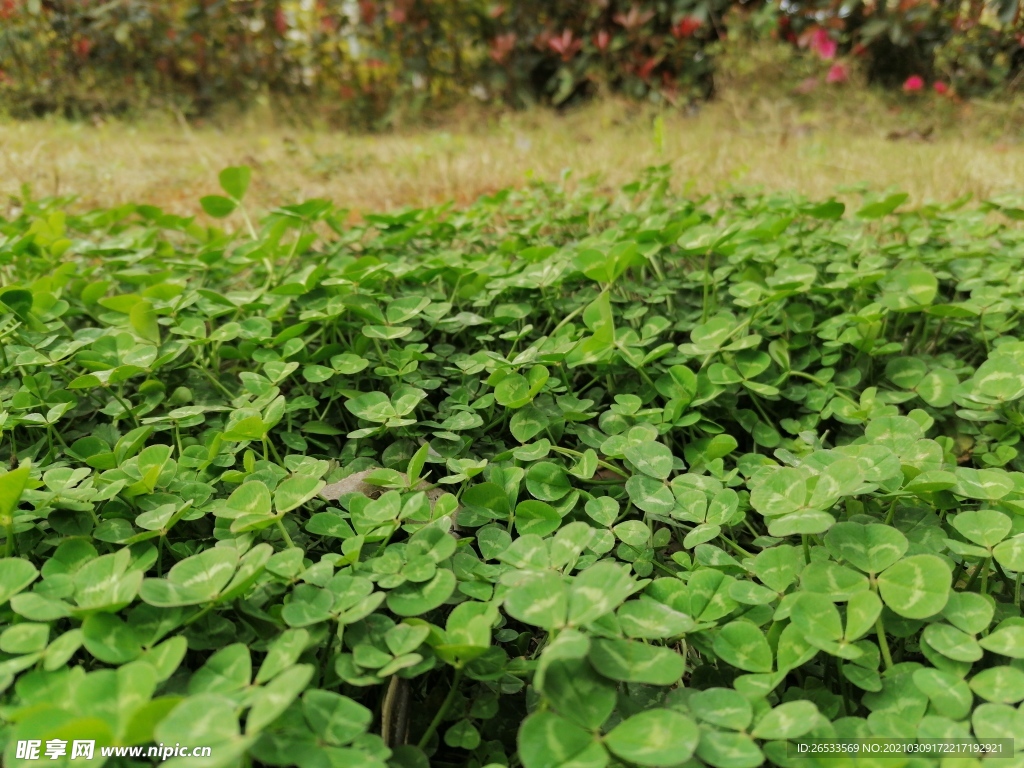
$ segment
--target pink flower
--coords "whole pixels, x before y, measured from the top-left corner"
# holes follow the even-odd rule
[[[568,62],[578,53],[582,46],[582,42],[578,39],[575,39],[571,30],[565,29],[560,37],[553,37],[548,40],[548,47],[554,52],[559,54],[564,62]]]
[[[78,38],[73,44],[73,48],[77,56],[82,59],[87,58],[93,47],[93,41],[88,38]]]
[[[653,70],[661,60],[652,57],[643,62],[637,69],[637,73],[644,81],[648,80]]]
[[[693,16],[686,16],[679,21],[671,30],[673,36],[678,39],[691,37],[702,25],[703,23],[700,19]]]
[[[849,73],[845,64],[837,63],[831,66],[826,76],[826,82],[831,83],[842,83],[847,81]]]
[[[837,42],[831,38],[825,29],[818,27],[812,33],[809,43],[809,47],[823,60],[830,60],[834,58],[837,52]]]
[[[498,35],[491,43],[489,53],[490,57],[498,64],[502,64],[514,50],[517,38],[515,32]]]
[[[922,77],[918,75],[912,75],[905,81],[902,87],[903,91],[908,92],[917,92],[923,89],[924,85],[924,81]]]
[[[818,79],[814,77],[809,77],[804,80],[794,88],[798,93],[805,94],[809,94],[817,88],[818,84]]]
[[[938,95],[943,96],[949,92],[950,88],[948,84],[942,81],[936,81],[933,85],[933,89]]]
[[[645,11],[641,12],[638,6],[634,4],[630,9],[628,14],[617,13],[612,19],[623,27],[628,31],[631,31],[647,23],[654,15],[653,11]]]

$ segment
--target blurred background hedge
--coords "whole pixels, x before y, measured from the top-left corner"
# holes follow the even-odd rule
[[[228,105],[244,107],[258,101],[291,104],[298,113],[312,105],[340,121],[380,125],[473,98],[515,107],[538,103],[561,107],[606,91],[681,106],[713,96],[722,51],[766,42],[793,51],[784,73],[807,85],[844,82],[853,73],[881,86],[969,96],[1016,91],[1024,68],[1024,37],[1017,0],[823,0],[797,1],[669,0],[0,0],[0,108],[16,118],[57,112],[70,117],[125,113],[148,108],[172,108],[184,115],[202,115]]]

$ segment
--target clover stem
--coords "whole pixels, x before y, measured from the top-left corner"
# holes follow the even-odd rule
[[[224,395],[229,399],[233,399],[234,395],[223,386],[210,372],[208,368],[197,365],[191,366],[195,368],[205,375],[208,380]],[[215,363],[212,367],[219,367]]]
[[[394,674],[390,680],[381,709],[381,734],[387,746],[392,747],[404,744],[407,735],[408,723],[409,695],[408,681]]]
[[[13,512],[5,527],[6,538],[4,552],[4,557],[10,557],[15,554],[14,545],[14,531]]]
[[[393,535],[397,527],[388,533],[385,537],[380,543],[378,547],[376,552],[376,556],[379,557],[383,554]]]
[[[805,564],[810,564],[811,560],[810,547],[809,536],[806,534],[801,534]]]
[[[966,566],[966,560],[961,560],[957,565],[953,573],[952,580],[952,584],[954,588],[958,584]]]
[[[451,685],[451,687],[446,697],[418,743],[417,747],[421,750],[425,749],[431,738],[436,732],[451,706],[453,702],[462,678],[462,669],[457,667]]]
[[[837,680],[842,698],[844,714],[851,715],[852,711],[849,703],[847,682],[843,673],[843,659],[840,657],[836,657],[837,673]]]
[[[891,525],[893,520],[896,506],[898,499],[894,499],[891,503],[884,522],[885,525]]]
[[[990,558],[985,558],[982,563],[981,568],[981,574],[980,591],[983,595],[987,594],[988,590],[989,566]]]
[[[304,220],[300,226],[298,235],[293,242],[290,250],[282,267],[282,279],[286,275],[291,265],[297,250],[298,245],[302,239],[306,225]]]
[[[597,465],[617,474],[624,478],[629,478],[628,474],[610,463],[597,459]],[[583,452],[554,445],[550,448],[555,452],[576,457],[583,457]]]
[[[1024,576],[1024,572],[1019,571],[1016,575],[1014,590],[1014,604],[1019,606],[1021,601],[1021,592],[1022,576]]]
[[[1006,589],[1006,594],[1009,595],[1014,589],[1014,584],[1005,570],[996,560],[990,558],[989,562],[993,569],[993,573],[999,576],[999,577]]]
[[[600,376],[593,376],[590,380],[584,387],[579,387],[575,390],[582,394],[591,388],[591,387],[600,382]]]
[[[938,324],[934,336],[929,345],[928,351],[930,352],[935,349],[938,344],[939,339],[945,323],[945,319],[943,317]]]
[[[597,461],[598,466],[608,470],[624,478],[629,479],[630,475],[611,464],[601,460]]]
[[[892,668],[893,664],[893,660],[887,640],[883,620],[880,613],[875,623],[876,632],[885,666],[887,670]]]
[[[664,283],[666,278],[654,254],[652,254],[649,258],[650,263],[657,276],[660,283]],[[666,305],[670,312],[674,310],[673,302],[673,294],[666,295]]]
[[[677,576],[677,572],[675,572],[670,569],[665,565],[661,563],[656,560],[652,560],[652,565],[657,568],[669,575],[675,577]]]
[[[771,425],[775,421],[768,416],[759,399],[750,392],[751,400],[757,410],[764,420],[766,425]]]
[[[294,544],[289,535],[282,521],[279,519],[275,521],[278,528],[286,544],[290,548],[294,548]]]
[[[55,430],[50,423],[46,428],[53,432],[53,435],[57,440],[65,449],[70,450],[70,448],[65,441],[62,436],[59,430]]]
[[[244,206],[240,201],[236,201],[239,210],[242,216],[250,237],[254,240],[258,240],[258,236],[251,220]],[[273,275],[273,270],[270,266],[270,274]]]
[[[113,388],[109,388],[108,390],[115,400],[119,403],[126,413],[131,419],[135,426],[139,428],[140,423],[137,417],[128,405],[123,399]]]
[[[704,267],[703,271],[704,275],[701,322],[703,323],[707,322],[709,307],[710,285],[709,287],[710,269],[710,262],[711,250],[709,249],[704,256]]]
[[[906,339],[908,343],[906,354],[912,354],[917,344],[921,341],[922,329],[926,327],[925,322],[926,314],[921,313],[911,330]]]
[[[737,326],[724,338],[719,343],[719,347],[705,357],[700,367],[701,372],[705,369],[716,354],[720,352],[727,342],[751,325],[759,315],[763,309],[763,305],[759,303],[751,307],[755,310],[746,319]]]
[[[979,566],[974,568],[964,588],[964,591],[970,591],[980,574],[981,570],[981,566]]]
[[[652,387],[656,387],[653,381],[647,373],[641,368],[636,368],[636,370],[646,383]]]
[[[825,382],[818,378],[800,371],[791,370],[787,372],[787,376],[799,376],[809,380],[821,387],[826,387],[829,382]],[[840,389],[849,389],[844,387],[842,388],[836,387],[835,395],[854,405],[859,406],[859,403],[841,392]]]
[[[740,554],[747,557],[752,557],[751,553],[748,552],[731,539],[724,535],[720,537],[722,541],[732,547],[736,551]]]
[[[565,316],[555,327],[551,332],[545,335],[551,336],[555,335],[558,331],[568,323],[588,305],[582,305]]]
[[[196,613],[194,614],[188,619],[183,622],[182,626],[188,626],[204,616],[211,611],[215,604],[214,602],[210,602]]]
[[[268,439],[269,450],[271,454],[279,465],[283,465],[284,463],[273,442],[273,441]]]

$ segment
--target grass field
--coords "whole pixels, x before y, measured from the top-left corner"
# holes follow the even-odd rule
[[[27,182],[37,195],[77,194],[85,207],[146,200],[177,213],[195,213],[197,197],[215,191],[217,171],[229,164],[248,164],[254,168],[253,201],[259,209],[310,197],[328,197],[355,212],[432,204],[451,199],[461,205],[481,195],[534,178],[553,181],[570,168],[575,179],[597,174],[609,188],[631,180],[647,165],[671,163],[676,182],[700,194],[734,186],[790,189],[819,198],[869,179],[875,189],[894,186],[910,193],[912,201],[951,200],[967,193],[980,198],[1018,189],[1024,176],[1024,153],[1004,108],[981,103],[957,106],[929,97],[897,110],[867,92],[828,104],[799,104],[792,98],[723,98],[693,114],[667,113],[659,120],[653,111],[610,101],[560,115],[547,112],[504,113],[470,112],[453,115],[433,125],[373,136],[318,129],[286,127],[266,114],[192,126],[172,118],[131,125],[113,122],[97,125],[54,122],[0,124],[0,194],[14,194]]]
[[[677,766],[814,768],[832,761],[791,757],[795,740],[920,738],[913,768],[951,768],[926,748],[943,738],[993,751],[1024,750],[1024,483],[1024,283],[1020,202],[921,208],[922,202],[1019,191],[1023,161],[1011,107],[911,98],[888,103],[864,90],[826,106],[745,87],[687,118],[606,102],[573,113],[452,114],[444,123],[372,137],[282,126],[257,115],[220,124],[14,124],[0,127],[0,194],[81,195],[43,203],[0,198],[0,764],[12,768],[79,766],[76,748],[170,759],[161,768],[396,768]],[[564,176],[603,181],[472,200],[503,187]],[[203,209],[228,215],[226,232],[149,210],[148,203],[191,215]],[[385,214],[379,210],[445,201],[467,208]],[[273,214],[255,210],[312,197],[330,197]],[[694,196],[761,185],[774,193]]]

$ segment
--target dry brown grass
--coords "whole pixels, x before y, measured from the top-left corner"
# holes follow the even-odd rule
[[[997,106],[957,107],[926,97],[918,107],[894,112],[867,93],[833,105],[799,105],[790,98],[723,98],[692,116],[665,113],[660,147],[654,112],[611,100],[563,115],[544,112],[505,114],[473,112],[451,117],[441,126],[371,136],[284,127],[269,117],[252,115],[221,125],[188,126],[175,120],[134,125],[109,123],[97,126],[54,122],[0,124],[0,193],[16,194],[22,184],[30,184],[36,195],[76,193],[83,208],[144,201],[184,215],[196,212],[199,196],[216,192],[216,171],[230,164],[249,164],[255,172],[250,196],[258,209],[313,197],[328,197],[355,212],[427,205],[450,199],[461,204],[504,187],[522,185],[529,177],[553,180],[569,168],[577,179],[596,173],[609,188],[633,180],[645,166],[671,163],[678,184],[700,194],[738,185],[790,190],[823,198],[845,185],[868,181],[873,188],[900,187],[917,202],[952,200],[966,193],[982,198],[1024,187],[1024,148],[1001,125]],[[935,129],[926,141],[915,135],[895,140],[886,137],[893,131],[924,131],[929,124]]]

